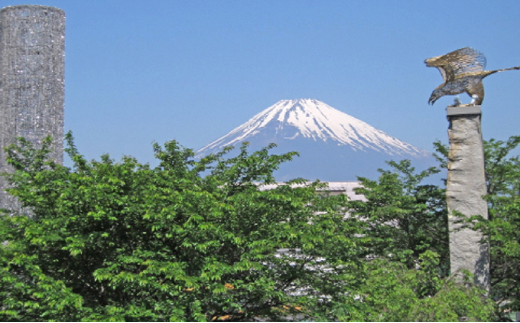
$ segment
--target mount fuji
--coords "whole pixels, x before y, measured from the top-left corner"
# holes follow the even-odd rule
[[[411,159],[413,165],[420,170],[435,164],[434,159],[429,152],[412,146],[320,101],[312,99],[299,99],[297,100],[282,100],[254,116],[250,120],[236,128],[224,136],[214,141],[197,151],[199,157],[220,151],[223,147],[230,146],[239,147],[242,142],[248,141],[250,145],[248,149],[251,152],[262,148],[273,142],[279,147],[273,149],[272,153],[283,153],[291,151],[298,151],[301,157],[296,157],[290,162],[283,164],[275,174],[277,180],[285,181],[299,176],[310,180],[319,179],[323,181],[354,181],[357,175],[374,179],[378,176],[377,168],[390,168],[385,164],[385,160],[394,160]]]

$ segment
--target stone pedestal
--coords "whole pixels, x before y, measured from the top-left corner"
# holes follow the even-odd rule
[[[457,218],[454,212],[458,212],[467,217],[474,215],[480,215],[487,219],[488,215],[487,203],[482,197],[487,193],[486,189],[483,148],[481,128],[481,111],[480,106],[465,106],[460,107],[447,107],[447,114],[449,125],[448,133],[450,146],[446,194],[449,218],[451,274],[455,274],[465,269],[474,274],[476,283],[489,290],[490,277],[489,270],[489,243],[481,243],[483,235],[479,232],[468,229],[458,230],[462,224],[456,224]]]
[[[59,163],[63,163],[63,121],[64,99],[64,81],[65,15],[61,9],[52,7],[32,5],[9,6],[0,10],[0,148],[15,142],[17,137],[24,137],[38,147],[42,139],[49,135],[53,137],[53,151],[50,157]],[[18,209],[18,202],[5,192],[6,182],[0,177],[0,207],[14,210]],[[6,164],[4,150],[0,149],[0,172],[11,172],[11,168]]]

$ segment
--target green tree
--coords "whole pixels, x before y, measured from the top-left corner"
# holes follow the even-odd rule
[[[440,277],[438,272],[439,264],[439,256],[430,250],[420,255],[418,262],[420,269],[408,269],[404,263],[386,258],[377,258],[367,263],[366,270],[368,274],[366,279],[354,296],[347,300],[349,312],[340,312],[343,316],[339,315],[340,320],[349,321],[394,322],[403,321],[491,321],[495,319],[494,312],[495,303],[486,297],[485,291],[473,285],[471,275],[467,274],[464,281],[458,282],[449,277]]]
[[[513,151],[520,143],[520,136],[512,136],[507,141],[491,140],[484,143],[484,149],[486,164],[486,177],[488,190],[489,220],[485,220],[477,217],[469,220],[479,220],[474,228],[483,231],[490,243],[491,253],[491,295],[501,306],[502,313],[506,316],[506,311],[520,311],[520,277],[518,269],[520,265],[520,161],[518,155],[513,155]]]
[[[355,221],[343,221],[346,200],[344,196],[323,196],[314,194],[321,184],[296,180],[269,190],[262,189],[261,184],[273,184],[272,172],[283,162],[290,160],[294,154],[270,155],[267,148],[248,155],[245,144],[236,158],[223,159],[224,152],[194,162],[192,150],[182,148],[174,141],[166,143],[164,148],[154,144],[155,155],[161,163],[155,168],[141,164],[131,157],[125,157],[118,164],[105,155],[98,161],[87,162],[77,151],[69,134],[67,151],[74,164],[72,170],[45,159],[51,140],[46,138],[42,149],[35,149],[25,140],[8,148],[8,160],[15,170],[8,178],[13,187],[9,191],[32,213],[32,217],[5,215],[1,217],[0,232],[4,244],[0,251],[0,320],[119,321],[164,321],[251,320],[255,317],[278,319],[334,319],[323,303],[341,296],[347,288],[354,289],[361,279]]]
[[[377,181],[361,177],[359,179],[362,185],[356,192],[365,195],[366,201],[355,201],[351,203],[353,215],[366,220],[364,224],[364,230],[366,243],[365,248],[367,256],[388,257],[404,263],[410,269],[415,268],[420,255],[428,250],[436,252],[440,257],[439,268],[446,276],[449,272],[449,249],[447,223],[447,212],[445,202],[445,190],[435,185],[421,183],[428,177],[439,172],[437,168],[433,167],[417,173],[409,160],[404,160],[400,162],[388,162],[393,170],[379,170],[381,174]]]
[[[349,305],[338,308],[338,315],[342,321],[447,321],[470,320],[487,321],[496,319],[494,312],[495,304],[480,287],[473,285],[471,275],[467,273],[463,282],[453,280],[449,272],[449,240],[445,194],[445,189],[433,184],[423,184],[431,175],[439,173],[439,169],[433,167],[418,173],[407,159],[400,162],[389,161],[392,170],[379,170],[381,174],[377,181],[359,177],[362,187],[357,189],[357,193],[364,194],[366,201],[351,201],[351,215],[362,220],[363,235],[360,243],[366,256],[364,283],[345,302]]]
[[[456,284],[443,274],[446,247],[439,242],[445,233],[442,192],[438,187],[420,184],[434,169],[416,174],[408,162],[390,163],[396,172],[383,171],[378,182],[362,179],[367,202],[348,201],[345,196],[331,196],[315,193],[324,184],[297,179],[265,190],[261,185],[274,184],[273,172],[283,162],[291,160],[295,154],[273,155],[268,152],[272,146],[250,154],[244,144],[236,157],[225,159],[228,149],[195,162],[193,152],[174,141],[153,148],[160,164],[153,168],[128,156],[117,162],[104,155],[100,161],[87,161],[78,152],[69,133],[66,151],[74,163],[71,170],[46,159],[51,140],[46,138],[41,149],[35,149],[25,140],[7,148],[8,160],[16,172],[6,175],[11,185],[9,192],[19,199],[32,217],[5,214],[0,217],[0,232],[3,243],[0,249],[0,319],[7,321],[167,321],[214,321],[219,320],[248,321],[257,319],[286,320],[448,320],[463,319],[488,320],[491,316],[490,305],[478,288],[469,283]]]
[[[468,226],[485,233],[485,238],[490,242],[490,256],[491,296],[500,306],[500,314],[507,319],[506,311],[520,311],[520,278],[518,270],[520,266],[520,163],[519,156],[513,154],[520,143],[520,136],[512,136],[506,141],[491,139],[483,143],[484,149],[487,196],[489,215],[489,219],[484,219],[478,215],[467,219]],[[447,168],[448,148],[436,141],[437,157]]]

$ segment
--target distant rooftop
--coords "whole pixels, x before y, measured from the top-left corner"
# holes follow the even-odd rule
[[[345,194],[352,200],[365,200],[364,195],[359,195],[355,193],[354,189],[361,186],[360,182],[354,181],[350,181],[346,182],[324,182],[329,186],[322,189],[318,189],[318,191],[331,193],[333,195]],[[261,185],[260,188],[262,190],[268,190],[276,188],[278,186],[286,183],[281,182],[275,184]],[[292,187],[302,187],[306,184],[293,184]]]

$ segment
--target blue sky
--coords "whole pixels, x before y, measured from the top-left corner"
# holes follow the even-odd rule
[[[485,53],[489,70],[520,65],[520,1],[439,1],[259,0],[255,1],[179,0],[39,0],[37,4],[59,7],[67,13],[65,129],[73,131],[79,149],[89,160],[108,152],[115,160],[127,154],[154,165],[151,143],[176,139],[185,147],[197,149],[225,134],[281,99],[313,98],[320,100],[402,140],[431,152],[433,140],[448,141],[445,107],[453,102],[453,97],[441,98],[433,107],[426,104],[431,92],[442,80],[439,71],[424,66],[424,58],[440,55],[469,45]],[[520,135],[520,71],[511,71],[490,76],[484,80],[486,95],[483,105],[483,138],[507,139],[510,135]],[[16,0],[1,0],[0,7],[29,3]],[[463,93],[461,100],[466,104],[470,99]]]

